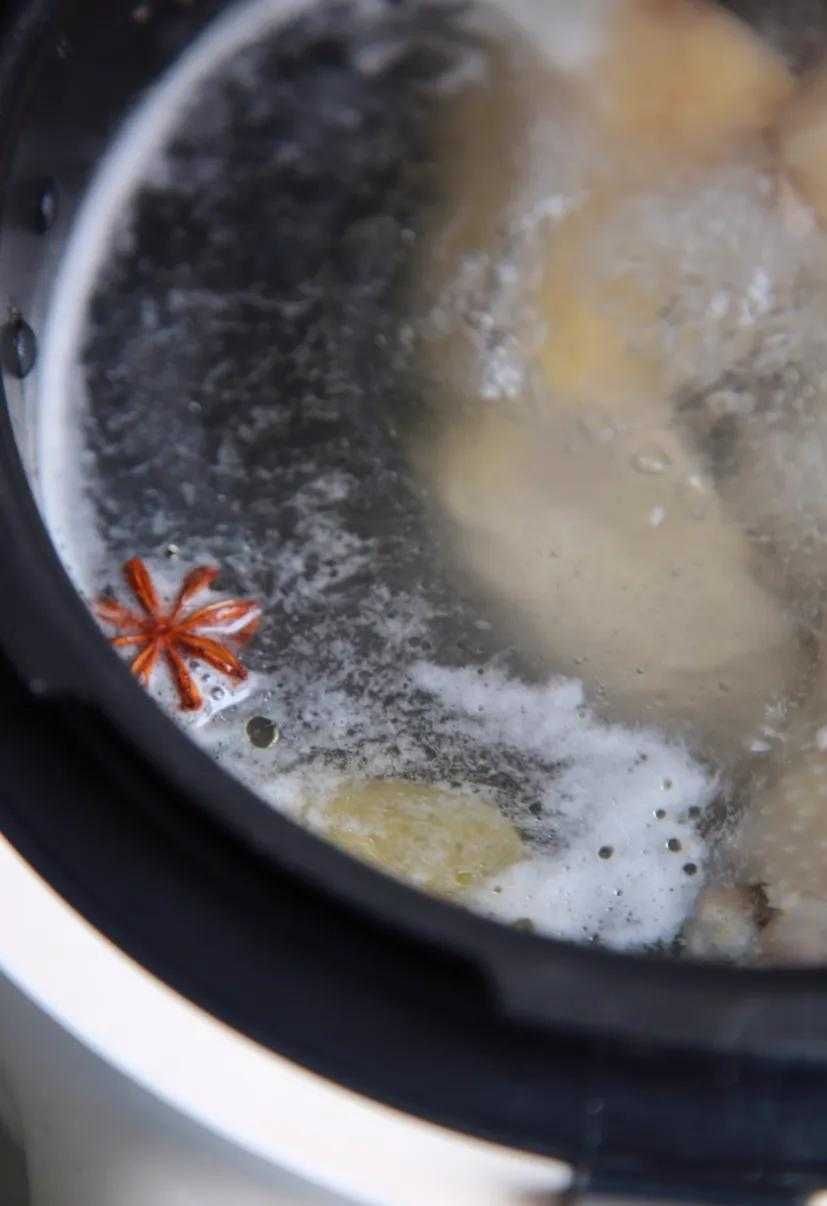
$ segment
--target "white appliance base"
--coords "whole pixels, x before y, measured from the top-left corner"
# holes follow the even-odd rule
[[[571,1171],[558,1161],[525,1155],[458,1135],[406,1116],[341,1089],[254,1044],[206,1014],[142,970],[93,929],[44,883],[7,842],[0,839],[0,1061],[9,1094],[0,1096],[0,1110],[25,1147],[33,1206],[272,1206],[278,1204],[372,1203],[405,1206],[496,1206],[551,1200],[570,1184]]]

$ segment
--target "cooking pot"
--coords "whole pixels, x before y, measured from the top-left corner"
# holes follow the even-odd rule
[[[310,82],[299,96],[300,137],[319,137],[313,109],[342,113],[385,68],[355,76],[351,45],[335,32],[347,9],[283,0],[237,7],[214,0],[165,0],[144,4],[89,0],[24,0],[6,7],[0,38],[0,299],[3,384],[0,493],[2,708],[2,962],[7,977],[0,1031],[12,1122],[27,1148],[36,1203],[95,1203],[315,1201],[281,1166],[347,1199],[385,1202],[540,1201],[562,1190],[745,1203],[801,1199],[827,1182],[827,981],[821,969],[769,971],[687,963],[563,943],[495,924],[397,883],[296,826],[227,774],[161,712],[110,651],[61,563],[32,492],[42,448],[35,440],[37,414],[55,385],[55,350],[77,334],[54,289],[70,258],[93,257],[101,158],[158,80],[168,102],[191,91],[203,70],[204,47],[248,45],[274,27],[286,74]],[[343,158],[339,179],[293,181],[297,198],[323,222],[352,296],[364,296],[364,246],[349,234],[380,174]],[[372,12],[392,43],[400,24],[442,20],[440,7],[377,2]],[[107,206],[126,205],[134,164],[124,155],[106,160]],[[822,32],[820,5],[800,5],[798,50],[805,56]],[[303,274],[305,243],[283,244],[273,272]],[[404,87],[406,65],[388,49],[385,88]],[[363,355],[361,302],[352,309],[353,359]],[[194,254],[185,222],[169,261]],[[154,397],[133,359],[125,385]],[[768,6],[740,7],[749,19],[772,21]],[[175,351],[168,348],[144,369],[149,379]],[[127,343],[132,314],[108,334]],[[295,440],[313,439],[310,421],[291,428]],[[541,19],[525,4],[520,19]]]

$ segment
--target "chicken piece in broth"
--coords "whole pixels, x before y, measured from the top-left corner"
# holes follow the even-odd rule
[[[827,221],[827,68],[822,67],[810,74],[800,85],[781,114],[778,137],[781,160],[789,179],[821,221]]]
[[[741,22],[716,5],[702,0],[624,0],[610,7],[604,51],[593,66],[588,86],[601,118],[614,138],[625,146],[636,143],[662,155],[664,147],[680,157],[702,159],[722,154],[749,136],[767,131],[794,86],[784,61]]]
[[[826,675],[813,666],[827,561],[827,523],[817,519],[821,562],[803,554],[806,507],[797,491],[808,440],[827,450],[827,433],[793,397],[784,416],[763,402],[763,424],[730,411],[725,425],[698,426],[696,399],[720,396],[734,376],[749,384],[751,368],[800,321],[817,324],[827,270],[824,240],[805,210],[823,211],[817,149],[827,122],[827,88],[809,81],[797,86],[783,61],[742,23],[712,4],[681,0],[632,0],[607,7],[601,35],[575,68],[551,62],[516,36],[498,42],[482,84],[445,102],[451,162],[437,139],[437,169],[443,204],[422,263],[430,307],[423,356],[433,405],[430,429],[414,437],[412,456],[443,517],[459,567],[498,606],[511,640],[548,671],[581,677],[603,714],[663,729],[753,785],[753,799],[720,847],[721,887],[708,888],[687,938],[695,954],[779,960],[827,959],[827,754],[818,735],[827,716]],[[748,768],[770,715],[781,725],[781,755],[755,775]],[[790,432],[789,446],[768,471],[766,451],[780,426]],[[761,885],[769,906],[758,923],[752,912],[753,885]],[[720,472],[722,430],[739,454]]]
[[[685,733],[704,749],[726,758],[760,724],[768,701],[794,689],[805,667],[792,626],[775,599],[750,573],[750,547],[706,481],[689,482],[699,469],[681,443],[665,428],[646,446],[622,436],[605,443],[561,420],[547,431],[516,423],[492,409],[446,430],[432,464],[434,492],[452,526],[454,545],[465,568],[504,606],[514,639],[540,654],[549,669],[584,678],[599,695],[602,711],[610,717]],[[668,466],[670,480],[663,481],[659,465]]]

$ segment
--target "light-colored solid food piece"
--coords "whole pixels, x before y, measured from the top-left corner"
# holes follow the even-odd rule
[[[472,795],[406,780],[380,779],[351,782],[340,788],[333,797],[313,808],[313,824],[325,837],[354,856],[374,864],[386,872],[434,894],[448,897],[457,896],[519,860],[523,853],[521,839],[512,825],[493,806]]]
[[[777,783],[751,800],[737,840],[737,861],[744,882],[760,882],[768,889],[771,904],[782,908],[800,896],[827,897],[825,866],[827,859],[827,754],[815,750],[801,757],[797,764],[785,766]]]
[[[491,406],[446,429],[429,462],[434,494],[453,524],[458,561],[502,607],[505,621],[522,647],[540,653],[549,669],[584,679],[604,713],[636,723],[648,723],[701,740],[705,749],[736,756],[745,737],[761,724],[768,703],[791,689],[802,676],[803,658],[793,627],[774,597],[760,586],[751,571],[749,546],[708,484],[693,472],[693,459],[672,430],[653,431],[644,438],[604,440],[583,434],[574,418],[535,428],[517,424]]]
[[[621,421],[639,422],[641,415],[665,416],[671,407],[670,396],[683,387],[708,387],[751,355],[764,317],[791,296],[801,252],[797,239],[784,228],[773,205],[773,194],[764,159],[745,154],[700,173],[668,172],[655,186],[627,195],[609,189],[595,192],[589,200],[540,238],[537,253],[536,292],[531,292],[525,338],[526,355],[537,358],[549,408],[599,406]]]
[[[604,57],[592,67],[599,110],[612,136],[680,156],[704,157],[727,150],[735,141],[766,131],[793,89],[791,76],[782,59],[742,22],[716,5],[698,0],[625,0],[616,7]]]
[[[611,216],[616,197],[600,198],[569,217],[553,235],[549,243],[536,303],[546,331],[537,355],[553,405],[599,405],[611,412],[628,408],[637,411],[650,405],[662,411],[669,384],[669,368],[655,338],[659,307],[665,299],[602,254],[598,239]]]
[[[433,110],[431,152],[434,161],[435,215],[433,234],[433,271],[442,279],[448,279],[462,257],[496,248],[502,237],[507,214],[528,174],[532,160],[532,133],[537,122],[560,122],[570,116],[574,102],[572,89],[563,76],[513,28],[507,25],[481,42],[476,70],[440,99]]]
[[[441,387],[454,391],[480,387],[479,343],[473,311],[488,303],[497,266],[510,237],[515,205],[523,196],[536,150],[533,141],[539,122],[555,132],[572,116],[573,102],[570,88],[561,75],[512,29],[506,27],[481,43],[477,71],[461,81],[455,90],[440,97],[434,109],[431,133],[434,203],[429,215],[416,282],[418,304],[431,321],[428,330],[431,363]],[[558,161],[554,156],[555,187],[566,191],[576,187],[576,181],[561,178]],[[565,145],[580,148],[580,140],[563,138]],[[567,163],[565,171],[578,172]]]
[[[814,210],[820,221],[827,222],[827,67],[822,67],[804,80],[782,113],[779,124],[779,143],[781,159],[787,174],[801,195]]]
[[[773,551],[766,564],[777,591],[792,602],[805,625],[818,624],[827,596],[827,365],[827,342],[817,325],[823,321],[815,307],[812,313],[801,317],[808,326],[815,320],[815,338],[805,331],[795,351],[796,364],[785,384],[775,371],[762,379],[754,376],[754,364],[747,366],[752,399],[773,398],[771,407],[758,401],[750,412],[737,417],[737,435],[732,448],[729,471],[719,481],[718,490],[734,520],[760,533],[763,543]],[[827,705],[827,691],[822,702]]]
[[[778,911],[761,935],[761,954],[767,962],[827,962],[827,738],[827,666],[820,665],[811,696],[784,733],[783,754],[768,785],[752,796],[730,844],[733,875],[744,884],[761,884],[771,908]]]
[[[767,781],[751,793],[745,810],[726,844],[729,872],[737,884],[761,888],[771,911],[769,922],[757,933],[754,956],[770,965],[827,963],[827,719],[827,630],[821,632],[819,660],[810,674],[806,699],[793,711],[782,733],[780,753],[767,769]],[[690,952],[740,958],[743,921],[736,890],[712,886],[702,893],[690,928]],[[702,939],[711,935],[706,920],[714,914],[719,920],[714,936],[717,948],[705,952]],[[693,935],[701,940],[701,946],[691,941]]]
[[[788,966],[824,965],[827,960],[827,899],[806,896],[800,896],[779,910],[760,935],[760,957],[765,964]]]
[[[756,957],[759,947],[759,932],[755,917],[755,903],[748,888],[715,884],[703,891],[698,899],[692,918],[686,928],[684,936],[687,952],[694,958],[709,960],[732,960],[750,962]]]
[[[754,789],[730,843],[731,872],[738,883],[761,886],[776,913],[759,934],[755,953],[766,963],[815,963],[827,960],[827,642],[823,627],[818,642],[818,661],[800,685],[806,697],[781,730],[779,754],[767,769],[767,783]],[[721,483],[722,498],[734,519],[754,525],[774,552],[766,567],[784,596],[792,599],[808,628],[823,612],[827,574],[827,500],[823,486],[827,469],[827,417],[819,360],[825,355],[821,340],[806,336],[797,351],[803,370],[779,393],[772,411],[750,413],[740,418],[734,468]]]
[[[516,40],[488,42],[483,49],[478,76],[462,82],[457,91],[442,98],[436,107],[433,124],[433,155],[437,166],[436,185],[441,222],[439,253],[453,264],[459,254],[490,249],[499,234],[503,216],[522,171],[523,149],[520,138],[530,120],[533,107],[531,92],[526,88],[526,75],[530,68],[535,86],[548,91],[552,105],[556,82]]]

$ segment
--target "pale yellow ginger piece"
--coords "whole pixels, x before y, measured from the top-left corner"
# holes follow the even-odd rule
[[[802,82],[780,117],[778,131],[778,142],[782,164],[788,176],[802,197],[812,208],[821,222],[827,222],[827,67],[821,67]]]
[[[741,741],[761,723],[766,705],[800,680],[804,662],[794,629],[774,597],[752,577],[749,544],[724,510],[676,433],[667,429],[607,441],[582,434],[576,419],[534,428],[518,425],[491,407],[450,427],[421,463],[430,467],[432,491],[453,524],[458,561],[500,606],[516,640],[530,652],[538,652],[549,670],[582,678],[605,713],[636,723],[645,723],[700,739],[704,749],[734,756],[741,752]]]
[[[724,152],[737,141],[769,129],[779,109],[792,93],[792,78],[782,59],[741,21],[714,4],[698,0],[623,0],[615,11],[603,58],[592,69],[599,111],[611,135],[627,144],[637,143],[679,157],[706,157]]]
[[[314,808],[315,824],[328,839],[351,854],[373,864],[388,873],[436,895],[454,897],[519,860],[523,853],[521,839],[512,825],[494,807],[472,795],[406,780],[379,779],[349,782],[330,799]]]

